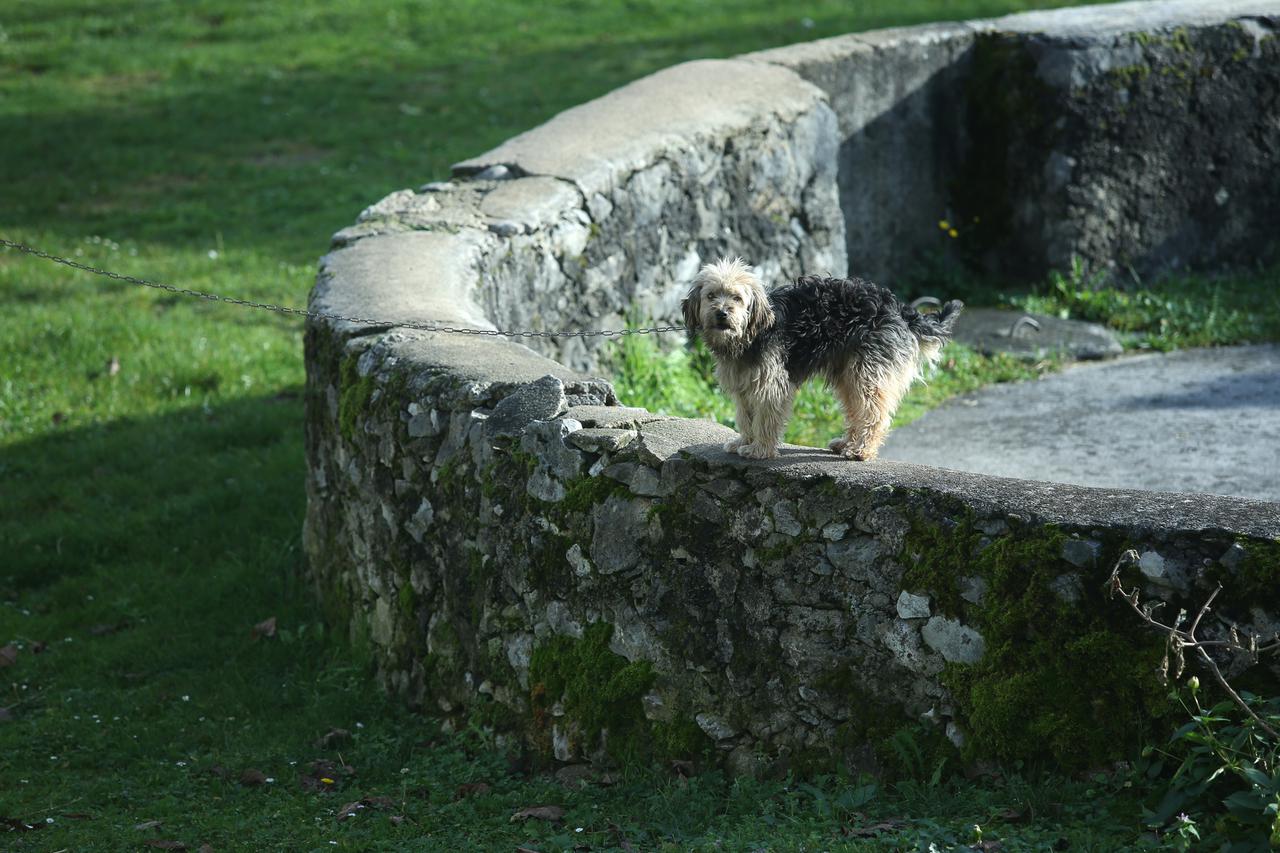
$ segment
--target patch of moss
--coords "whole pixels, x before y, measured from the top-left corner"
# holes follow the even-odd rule
[[[360,376],[357,367],[357,357],[352,355],[346,357],[341,363],[339,373],[339,407],[338,418],[340,434],[348,441],[352,441],[355,436],[356,419],[367,410],[371,397],[376,386],[372,376]]]
[[[1118,88],[1130,88],[1139,83],[1146,80],[1151,74],[1150,66],[1142,64],[1114,68],[1108,73],[1113,84]]]
[[[1280,601],[1280,540],[1242,540],[1238,543],[1245,549],[1245,556],[1235,576],[1229,583],[1233,588],[1223,590],[1233,599],[1243,601],[1249,600],[1271,609]],[[1224,581],[1224,588],[1229,582]]]
[[[662,761],[677,759],[686,759],[704,758],[714,750],[714,742],[697,724],[694,720],[684,717],[678,717],[670,722],[655,722],[651,727],[652,758]]]
[[[406,579],[402,583],[397,596],[399,607],[402,615],[406,621],[406,624],[412,624],[416,616],[416,610],[417,598],[412,586]]]
[[[1066,562],[1061,555],[1066,535],[1053,527],[1016,530],[986,543],[968,519],[948,528],[915,529],[904,551],[917,559],[903,578],[908,589],[929,591],[941,613],[956,615],[966,608],[965,620],[984,636],[987,653],[974,665],[947,664],[941,678],[954,697],[969,738],[965,751],[971,756],[1042,759],[1070,769],[1103,764],[1128,749],[1136,754],[1146,736],[1163,729],[1163,721],[1176,712],[1153,673],[1163,651],[1160,639],[1107,597],[1104,590],[1110,559],[1099,559],[1097,568],[1085,570]],[[959,598],[958,579],[965,575],[983,577],[988,587],[981,607],[968,606]],[[1082,575],[1083,596],[1075,603],[1053,593],[1052,581],[1068,572]],[[1113,543],[1103,549],[1113,557],[1122,543]]]
[[[604,475],[592,477],[579,477],[565,484],[565,497],[555,505],[561,514],[574,513],[588,513],[596,506],[603,503],[610,495],[617,494],[630,497],[630,491],[625,485]]]
[[[467,710],[467,722],[471,727],[495,731],[513,731],[518,727],[519,718],[515,711],[489,696],[479,695],[469,706]]]
[[[558,701],[562,702],[566,718],[577,726],[588,743],[594,744],[607,729],[607,752],[618,761],[630,761],[651,753],[650,727],[644,716],[641,697],[651,689],[656,676],[648,661],[631,662],[608,649],[615,628],[610,623],[598,622],[587,627],[581,639],[559,636],[550,639],[534,649],[529,667],[530,696],[536,722],[547,721],[547,710]]]

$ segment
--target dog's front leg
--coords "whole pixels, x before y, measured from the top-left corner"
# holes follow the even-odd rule
[[[752,439],[752,413],[745,398],[735,395],[734,399],[736,407],[736,424],[739,434],[737,438],[725,444],[724,448],[726,452],[733,453],[739,452],[740,448],[751,443]]]
[[[779,455],[778,446],[791,413],[795,393],[789,390],[769,395],[757,401],[752,413],[752,430],[749,443],[745,443],[737,449],[739,455],[749,458],[764,459],[775,458]]]

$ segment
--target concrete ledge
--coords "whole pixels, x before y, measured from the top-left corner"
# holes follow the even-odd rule
[[[985,477],[892,463],[850,464],[810,448],[787,447],[781,459],[761,465],[722,452],[726,428],[620,406],[609,382],[593,375],[597,351],[578,339],[557,343],[424,333],[359,319],[441,322],[477,330],[618,326],[630,312],[669,319],[698,264],[720,253],[741,253],[762,264],[769,280],[842,269],[856,216],[836,202],[859,190],[839,169],[885,156],[882,144],[918,144],[912,127],[952,128],[927,110],[963,83],[991,23],[875,33],[733,61],[694,63],[668,70],[568,113],[458,168],[454,179],[394,194],[367,209],[323,261],[311,305],[357,319],[307,326],[307,515],[304,540],[313,578],[329,616],[372,650],[382,684],[450,721],[486,724],[557,760],[705,757],[749,773],[845,764],[875,769],[878,744],[903,725],[964,754],[1091,765],[1114,758],[1167,708],[1145,685],[1160,648],[1101,589],[1116,556],[1130,546],[1143,555],[1130,580],[1175,608],[1199,600],[1215,581],[1227,583],[1219,614],[1258,631],[1274,631],[1280,611],[1280,506],[1238,499],[1090,489]],[[870,73],[878,57],[915,81],[842,102],[841,82]],[[1097,702],[1079,703],[1073,693],[1086,679]],[[934,63],[910,72],[915,50]]]

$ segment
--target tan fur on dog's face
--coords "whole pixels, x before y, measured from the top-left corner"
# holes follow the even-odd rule
[[[732,260],[725,259],[703,266],[682,304],[686,325],[691,333],[700,332],[712,351],[746,345],[764,328],[773,322],[773,314],[760,281],[740,257]]]

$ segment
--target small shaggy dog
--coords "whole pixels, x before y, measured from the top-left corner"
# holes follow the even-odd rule
[[[691,341],[699,333],[717,360],[717,381],[735,401],[740,438],[726,445],[725,450],[755,459],[774,458],[799,386],[817,374],[833,389],[845,412],[845,433],[828,444],[831,450],[851,460],[874,460],[902,397],[914,380],[922,377],[926,365],[934,366],[963,305],[960,301],[949,301],[938,314],[923,315],[899,302],[889,290],[859,279],[838,279],[807,276],[767,293],[752,270],[740,258],[704,265],[681,305]]]

